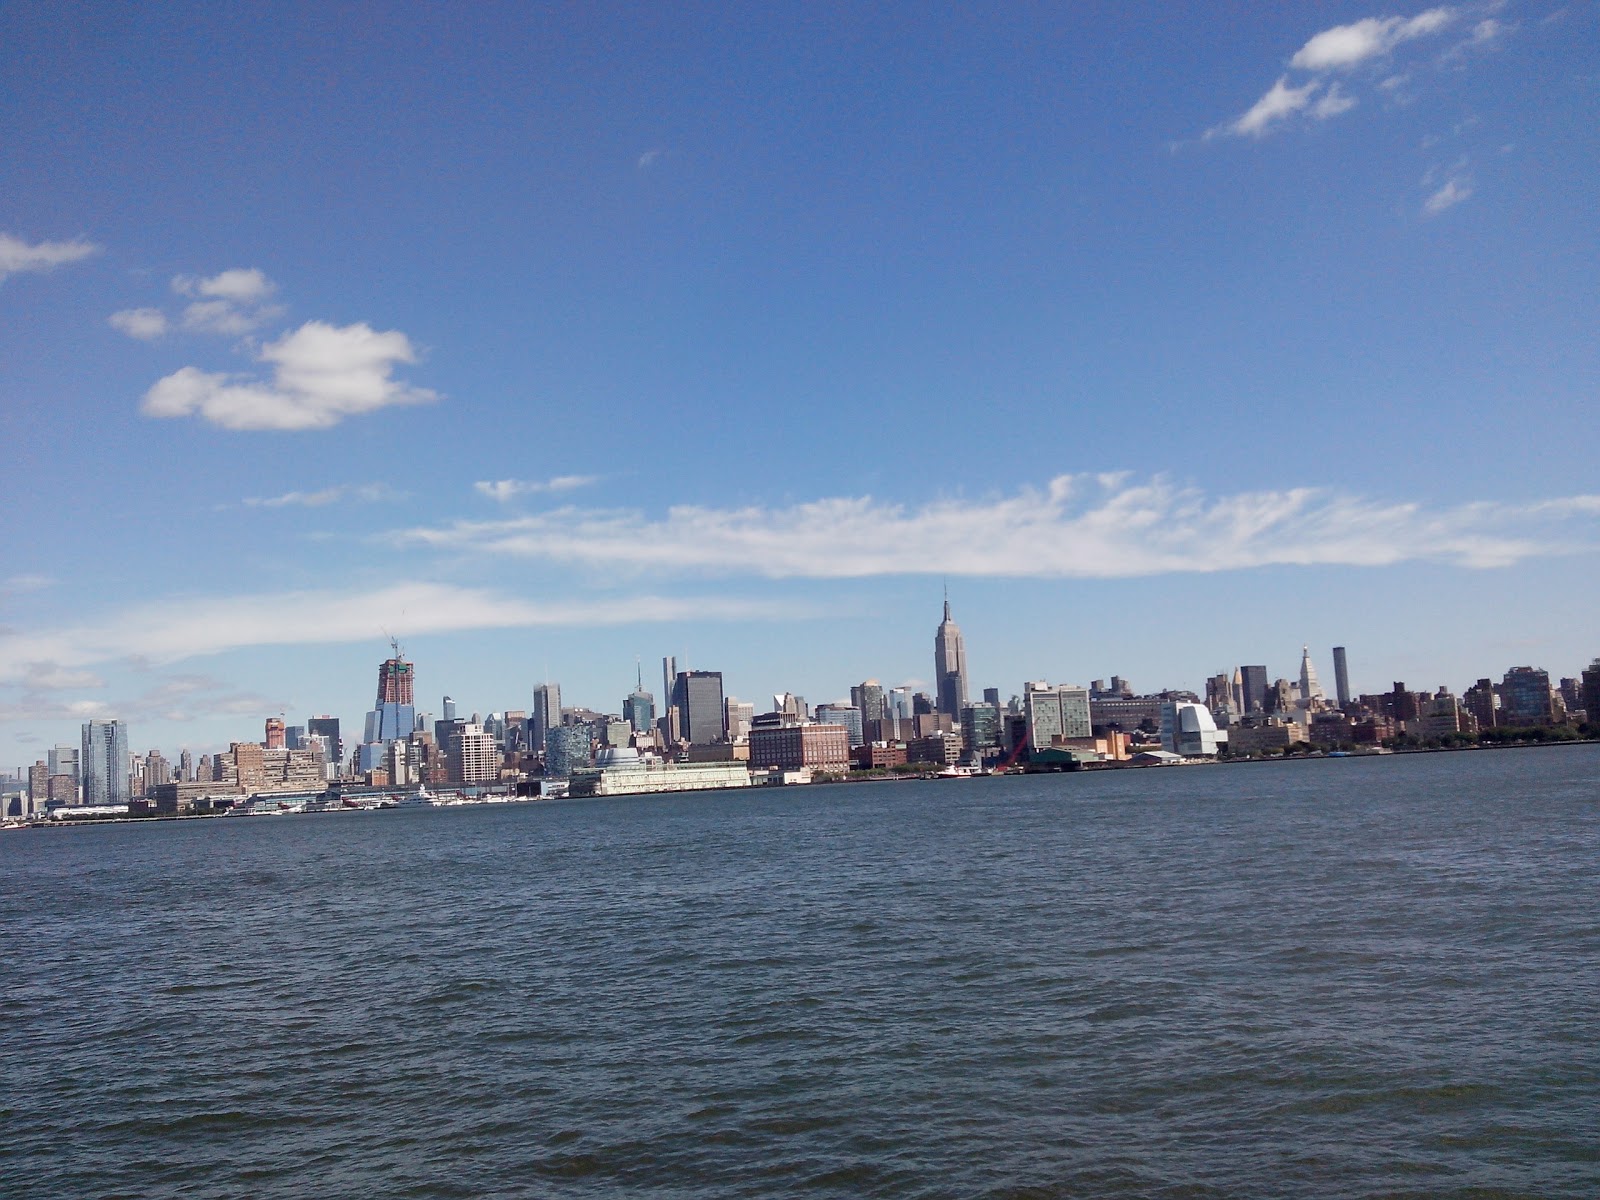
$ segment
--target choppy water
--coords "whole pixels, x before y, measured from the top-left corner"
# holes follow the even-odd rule
[[[1600,748],[1584,747],[957,782],[877,784],[527,806],[133,825],[5,835],[0,843],[0,1192],[7,1196],[1061,1196],[1594,1196],[1600,1193]]]

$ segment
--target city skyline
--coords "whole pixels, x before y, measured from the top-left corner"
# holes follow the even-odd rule
[[[0,11],[0,98],[10,135],[0,173],[0,434],[17,462],[0,556],[0,764],[28,765],[96,718],[126,721],[136,749],[219,746],[279,714],[337,713],[351,742],[372,702],[373,647],[396,637],[423,667],[418,708],[530,709],[539,679],[610,712],[634,684],[633,659],[722,672],[724,694],[841,700],[866,677],[936,695],[926,616],[946,579],[972,663],[967,689],[1111,677],[1201,693],[1216,672],[1254,663],[1292,680],[1302,644],[1337,687],[1329,646],[1348,646],[1352,691],[1467,684],[1524,663],[1567,675],[1589,663],[1600,502],[1592,483],[1599,375],[1595,9],[1518,3],[1394,10],[1352,4],[1251,14],[1247,24],[1189,11],[692,10],[655,18],[609,9],[452,14],[400,4],[383,32],[345,11],[309,30],[272,7],[254,15],[180,4],[121,14]]]

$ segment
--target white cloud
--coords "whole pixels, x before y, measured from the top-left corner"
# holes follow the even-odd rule
[[[506,502],[522,495],[536,494],[559,493],[590,486],[599,481],[600,476],[586,475],[563,475],[542,481],[508,480],[475,482],[474,487],[478,493],[500,502]]]
[[[257,268],[232,268],[211,277],[177,276],[171,281],[174,292],[194,299],[183,311],[181,324],[184,330],[241,337],[282,314],[284,308],[266,303],[276,291],[276,285]]]
[[[632,510],[561,509],[518,518],[402,530],[388,536],[396,543],[448,551],[548,559],[614,574],[619,570],[702,571],[783,578],[945,574],[998,577],[1107,578],[1244,569],[1281,564],[1375,566],[1421,559],[1471,567],[1504,566],[1528,557],[1587,549],[1561,523],[1600,515],[1600,496],[1582,496],[1531,506],[1472,504],[1430,513],[1418,504],[1380,502],[1307,488],[1213,498],[1158,478],[1141,483],[1110,476],[1058,476],[1047,487],[982,501],[948,500],[911,508],[866,497],[825,499],[778,509],[674,507],[658,520]]]
[[[1430,9],[1410,19],[1401,17],[1367,18],[1346,25],[1334,27],[1314,35],[1291,59],[1291,66],[1310,71],[1348,70],[1364,62],[1387,54],[1402,42],[1439,32],[1452,21],[1454,14],[1449,8]]]
[[[158,666],[244,647],[321,644],[380,639],[386,630],[403,637],[472,630],[549,627],[591,627],[680,620],[747,620],[792,619],[808,614],[793,603],[744,600],[729,596],[585,598],[544,604],[483,589],[415,581],[369,591],[310,590],[260,595],[184,599],[177,596],[125,611],[100,622],[53,629],[0,633],[0,680],[19,681],[23,676],[22,663],[43,662],[70,668],[136,657]]]
[[[235,268],[222,271],[213,277],[179,276],[174,278],[172,284],[174,291],[186,296],[219,299],[236,303],[258,303],[276,292],[276,285],[257,268]]]
[[[363,323],[340,327],[311,320],[258,350],[257,361],[273,365],[274,376],[271,382],[186,367],[158,381],[146,394],[140,409],[148,416],[165,418],[197,415],[215,425],[234,430],[302,430],[331,428],[345,418],[395,405],[428,403],[439,397],[432,391],[410,387],[391,378],[395,365],[415,363],[418,358],[408,338],[398,331],[376,332]]]
[[[1339,115],[1357,106],[1357,100],[1343,92],[1339,84],[1335,81],[1310,109],[1310,115],[1319,120]]]
[[[1304,82],[1294,83],[1286,73],[1244,114],[1205,133],[1207,140],[1223,134],[1260,138],[1300,115],[1323,121],[1356,108],[1359,98],[1345,91],[1338,81],[1328,82],[1333,73],[1350,73],[1368,64],[1383,63],[1403,43],[1437,34],[1458,20],[1458,10],[1439,6],[1409,18],[1398,16],[1371,17],[1324,30],[1312,36],[1290,59],[1290,70],[1304,72]],[[1392,73],[1376,85],[1401,102],[1408,98],[1401,90],[1408,76]],[[1504,28],[1491,20],[1480,23],[1470,40],[1475,44],[1481,38],[1492,41]]]
[[[1462,177],[1453,177],[1427,197],[1423,205],[1423,214],[1430,217],[1438,215],[1469,198],[1473,193],[1473,189],[1469,181]]]
[[[359,485],[337,485],[312,492],[292,491],[277,496],[264,498],[250,497],[243,500],[244,506],[274,508],[295,506],[302,507],[322,507],[349,497],[364,502],[375,502],[402,498],[401,494],[383,483]]]
[[[80,261],[99,252],[102,247],[79,238],[71,241],[28,243],[11,235],[0,233],[0,282],[9,275],[24,272],[45,272],[60,266]]]
[[[1314,91],[1321,85],[1315,80],[1298,88],[1290,86],[1286,75],[1280,77],[1272,87],[1246,112],[1235,120],[1207,133],[1207,139],[1219,133],[1229,133],[1241,136],[1262,137],[1276,125],[1307,106]]]
[[[110,315],[109,324],[122,333],[140,340],[155,340],[167,333],[168,325],[166,316],[160,309],[145,307],[119,311]]]
[[[648,150],[639,156],[636,163],[637,167],[641,170],[649,169],[660,159],[664,152],[662,149],[657,148]]]

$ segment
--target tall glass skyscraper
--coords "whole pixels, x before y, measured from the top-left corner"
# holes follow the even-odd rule
[[[675,688],[679,706],[681,736],[692,744],[706,745],[723,741],[726,735],[723,678],[720,671],[686,671],[679,674]]]
[[[84,803],[90,805],[128,804],[130,800],[129,770],[130,766],[129,736],[126,724],[117,720],[92,720],[82,726],[82,746],[80,764]]]

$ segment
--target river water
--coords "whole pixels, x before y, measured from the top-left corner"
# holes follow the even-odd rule
[[[883,783],[492,807],[118,825],[0,836],[0,1195],[22,1197],[994,1196],[999,1197],[1600,1196],[1600,747],[1583,746],[946,782]]]

